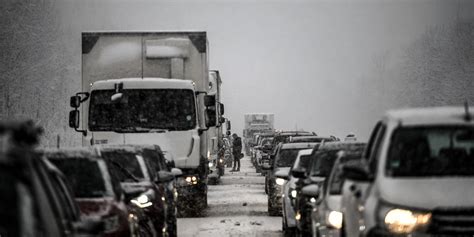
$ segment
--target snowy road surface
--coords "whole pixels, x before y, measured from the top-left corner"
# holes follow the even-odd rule
[[[201,236],[219,237],[230,236],[236,237],[241,236],[249,237],[254,236],[282,236],[281,225],[281,217],[269,217],[267,211],[267,197],[264,191],[264,177],[256,173],[248,157],[241,159],[241,171],[231,173],[228,167],[219,185],[209,185],[208,200],[209,206],[204,212],[203,217],[197,218],[178,218],[178,236],[182,237]]]

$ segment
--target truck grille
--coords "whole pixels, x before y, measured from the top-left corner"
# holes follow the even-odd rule
[[[428,232],[432,234],[441,235],[469,236],[474,235],[474,209],[436,209],[432,214],[432,219],[429,228]]]

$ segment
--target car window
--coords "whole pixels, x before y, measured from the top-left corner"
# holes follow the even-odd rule
[[[474,127],[470,126],[434,126],[430,127],[408,127],[398,128],[393,134],[388,155],[385,169],[388,176],[395,177],[419,177],[442,176],[474,176]]]
[[[112,151],[103,151],[102,156],[106,162],[112,175],[116,177],[121,182],[133,182],[137,179],[142,181],[145,177],[139,162],[137,158],[137,153],[121,150],[114,150]]]

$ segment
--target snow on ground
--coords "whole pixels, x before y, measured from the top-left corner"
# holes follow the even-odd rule
[[[226,173],[221,179],[221,184],[209,186],[208,197],[209,206],[204,213],[204,217],[194,218],[178,218],[178,236],[190,237],[213,236],[219,237],[230,236],[234,237],[241,236],[249,237],[256,236],[282,236],[281,225],[281,217],[269,217],[267,211],[267,196],[264,191],[264,176],[257,174],[248,157],[241,159],[241,172],[230,172],[230,169],[226,169]]]

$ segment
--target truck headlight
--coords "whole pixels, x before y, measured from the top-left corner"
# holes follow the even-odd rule
[[[331,211],[328,216],[327,221],[330,226],[334,228],[339,229],[342,227],[343,216],[342,212],[336,211]]]
[[[415,229],[420,228],[426,226],[429,222],[431,218],[431,213],[416,213],[409,210],[401,209],[395,208],[397,209],[392,209],[385,214],[384,222],[389,231],[398,234],[412,233]]]
[[[187,176],[185,177],[181,177],[177,179],[177,185],[180,186],[196,185],[198,182],[198,180],[196,176]]]
[[[275,182],[277,183],[275,184],[282,186],[285,182],[285,180],[281,178],[276,178]]]
[[[141,208],[145,208],[153,205],[152,204],[152,203],[147,195],[143,194],[140,195],[140,196],[131,200],[130,202]]]

